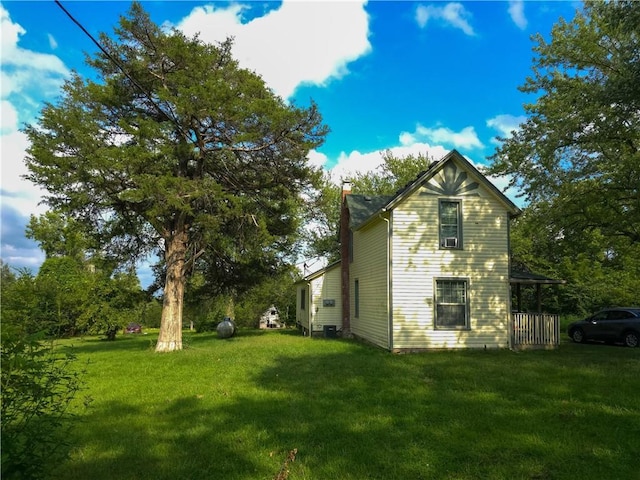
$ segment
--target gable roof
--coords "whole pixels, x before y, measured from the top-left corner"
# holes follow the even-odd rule
[[[350,215],[350,227],[356,229],[365,225],[378,214],[392,209],[403,200],[415,192],[437,174],[445,169],[446,165],[454,160],[458,162],[479,182],[495,196],[514,217],[522,211],[497,188],[480,172],[455,149],[438,161],[431,164],[428,169],[420,173],[413,182],[407,184],[393,195],[385,196],[347,195],[346,199]],[[445,184],[440,193],[445,195],[450,194]],[[461,186],[460,179],[452,182],[455,187]],[[471,186],[477,189],[478,182],[472,182]],[[465,175],[461,180],[467,180]],[[443,172],[447,179],[447,172]]]
[[[329,264],[323,268],[310,274],[299,280],[295,282],[296,286],[298,284],[307,283],[323,275],[334,268],[339,266],[341,264],[341,260],[337,260]]]
[[[394,197],[394,195],[377,196],[359,195],[350,194],[346,196],[347,206],[349,210],[349,228],[356,228],[365,222],[389,203]]]

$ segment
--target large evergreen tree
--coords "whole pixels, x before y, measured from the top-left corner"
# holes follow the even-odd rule
[[[218,45],[209,45],[175,31],[167,33],[153,23],[139,4],[134,3],[115,31],[115,38],[101,35],[103,50],[87,60],[96,71],[97,81],[75,75],[65,84],[59,102],[45,106],[37,124],[25,128],[31,144],[28,154],[29,179],[49,190],[48,203],[84,222],[105,242],[102,250],[130,260],[160,249],[163,253],[165,265],[164,299],[161,326],[156,352],[182,349],[182,311],[186,274],[203,258],[212,266],[219,257],[225,267],[251,254],[251,274],[260,267],[268,270],[278,258],[273,247],[286,248],[296,231],[301,192],[316,174],[305,159],[309,149],[319,146],[327,132],[315,104],[305,109],[288,104],[272,93],[257,74],[240,68],[231,55],[231,40]],[[268,259],[258,258],[261,251],[268,252]]]
[[[535,37],[533,74],[520,89],[525,92],[537,95],[536,102],[525,105],[527,120],[511,138],[506,139],[492,158],[491,174],[512,176],[512,184],[519,186],[529,201],[545,209],[545,219],[564,235],[585,230],[599,231],[608,238],[622,237],[630,244],[640,244],[640,2],[615,0],[607,2],[588,2],[572,21],[561,20],[554,26],[549,43],[540,34]]]

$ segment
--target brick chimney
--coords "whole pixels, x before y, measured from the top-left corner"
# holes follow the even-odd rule
[[[341,283],[342,305],[342,331],[343,337],[347,338],[351,337],[350,322],[350,278],[349,274],[350,258],[350,241],[349,212],[346,202],[346,198],[351,192],[351,182],[345,181],[342,188],[340,223],[340,238],[341,260]]]

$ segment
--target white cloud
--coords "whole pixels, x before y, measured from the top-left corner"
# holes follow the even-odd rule
[[[1,243],[1,253],[3,262],[14,268],[21,268],[26,267],[31,270],[37,270],[45,259],[45,255],[34,242],[34,248],[19,248],[9,244]]]
[[[0,4],[0,20],[1,42],[0,46],[2,50],[2,66],[10,66],[58,74],[66,76],[69,72],[63,62],[55,55],[41,53],[22,48],[18,46],[20,37],[26,33],[23,27],[16,23],[13,23],[7,11]]]
[[[342,181],[353,177],[357,174],[362,174],[374,171],[383,164],[383,153],[389,149],[395,157],[405,157],[409,155],[424,155],[431,159],[438,160],[450,152],[451,148],[447,145],[422,142],[403,131],[399,137],[399,145],[394,146],[387,149],[362,152],[355,150],[348,153],[342,151],[335,162],[326,155],[313,149],[307,156],[313,165],[321,166],[329,172],[332,180],[336,185],[340,185]],[[509,177],[488,177],[493,184],[518,206],[523,207],[523,199],[517,197],[519,191],[514,188],[508,188],[509,182]],[[468,161],[482,172],[486,168],[486,164],[475,160],[465,154]],[[448,131],[449,129],[442,129]]]
[[[216,4],[196,8],[176,26],[187,35],[199,34],[201,39],[208,42],[222,41],[231,35],[235,38],[233,52],[242,66],[260,74],[270,88],[285,99],[291,96],[297,87],[305,84],[324,85],[332,79],[339,79],[348,73],[348,64],[371,51],[369,39],[369,19],[365,9],[366,1],[332,2],[285,1],[279,8],[243,24],[242,14],[245,8],[235,3],[224,8]]]
[[[325,166],[329,158],[324,154],[313,149],[308,152],[307,158],[309,162],[313,167],[318,168]]]
[[[417,124],[415,132],[402,132],[400,135],[400,141],[402,145],[408,145],[420,141],[427,141],[432,143],[443,144],[454,148],[467,149],[482,148],[483,144],[479,139],[474,127],[470,126],[463,128],[461,131],[457,132],[445,127],[430,128]]]
[[[39,204],[44,191],[32,183],[21,177],[29,172],[24,162],[25,152],[28,146],[28,141],[26,135],[20,132],[15,131],[0,137],[2,184],[2,202],[14,208],[25,215],[44,213],[47,208]]]
[[[31,97],[33,91],[46,96],[48,90],[60,84],[69,72],[62,61],[54,55],[44,54],[21,48],[18,44],[21,37],[27,32],[19,24],[12,22],[8,12],[0,4],[0,16],[2,57],[1,61],[2,99],[0,106],[2,133],[0,137],[2,181],[2,202],[26,216],[32,213],[42,213],[46,209],[38,204],[43,191],[21,177],[28,172],[24,162],[25,152],[28,146],[27,136],[18,131],[20,121],[28,121],[29,112],[40,104]]]
[[[0,249],[3,260],[16,267],[24,267],[37,268],[43,260],[43,254],[34,242],[24,238],[24,230],[31,214],[38,214],[46,212],[46,207],[40,203],[44,191],[23,178],[27,171],[24,161],[28,144],[26,135],[18,131],[21,122],[31,121],[42,100],[49,99],[56,94],[69,71],[61,60],[54,55],[41,53],[26,49],[19,46],[20,39],[27,33],[23,27],[12,21],[7,10],[0,3],[0,29],[1,35],[0,46],[2,53],[0,68],[1,101],[0,106],[1,128],[0,132],[1,172],[1,183],[2,231]]]
[[[44,258],[36,243],[25,238],[24,233],[30,215],[43,213],[47,209],[39,204],[43,191],[21,177],[27,170],[23,160],[28,143],[25,135],[20,132],[14,131],[0,136],[1,168],[1,185],[0,189],[1,199],[0,203],[1,217],[0,254],[3,260],[12,266],[17,268],[26,267],[37,270]],[[7,102],[3,102],[3,124],[5,109]]]
[[[515,187],[509,187],[510,177],[506,176],[502,176],[498,177],[494,176],[487,176],[490,182],[501,192],[518,207],[522,209],[527,206],[527,202],[525,198],[521,194],[521,190]]]
[[[526,29],[528,23],[526,17],[524,13],[524,0],[513,0],[509,2],[509,6],[508,11],[511,18],[514,23],[522,30]]]
[[[61,59],[54,55],[37,52],[20,47],[19,44],[21,37],[27,33],[22,26],[12,21],[8,12],[0,3],[0,30],[1,34],[0,47],[2,52],[1,63],[1,79],[0,86],[1,96],[3,100],[9,99],[21,115],[24,107],[39,105],[42,99],[47,99],[58,92],[60,86],[70,72]],[[23,122],[30,119],[22,118]],[[32,115],[31,110],[28,116]]]
[[[515,116],[508,114],[504,114],[502,115],[498,115],[486,121],[487,126],[493,128],[499,132],[499,136],[505,138],[511,137],[513,131],[516,131],[520,129],[520,125],[526,121],[526,116]],[[491,142],[495,144],[500,143],[495,137]]]
[[[467,35],[471,36],[475,35],[474,29],[469,22],[472,17],[471,13],[465,9],[461,3],[454,2],[448,3],[444,6],[428,5],[417,5],[415,17],[416,21],[421,28],[425,28],[428,22],[432,19],[461,30]]]
[[[0,132],[4,133],[5,132],[9,133],[17,130],[18,122],[18,115],[16,110],[12,104],[5,100],[0,101]]]
[[[58,44],[55,38],[50,34],[48,34],[48,37],[50,48],[53,50],[57,49],[58,45]]]
[[[348,152],[341,152],[336,160],[331,159],[326,155],[320,152],[313,150],[309,153],[308,157],[311,163],[316,166],[321,166],[329,172],[333,181],[338,185],[343,180],[354,176],[359,173],[364,174],[375,170],[383,164],[383,155],[388,149],[395,157],[405,157],[409,155],[417,155],[421,154],[436,160],[441,158],[451,150],[441,145],[432,145],[422,142],[416,142],[406,143],[400,142],[400,144],[387,149],[362,152],[355,150]]]
[[[10,18],[8,11],[0,4],[0,48],[2,48],[3,56],[4,58],[5,53],[14,49],[18,42],[19,37],[27,32],[18,24],[13,23]]]
[[[353,176],[357,173],[367,173],[375,170],[384,163],[382,156],[386,149],[362,153],[356,150],[349,153],[342,152],[339,156],[335,165],[330,169],[331,177],[336,183]],[[397,157],[405,157],[409,155],[415,155],[422,154],[434,159],[438,159],[444,156],[449,150],[441,146],[432,146],[425,143],[417,142],[410,145],[402,145],[389,148],[392,154]]]

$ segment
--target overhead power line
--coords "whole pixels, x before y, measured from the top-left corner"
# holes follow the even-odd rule
[[[157,104],[148,91],[141,86],[134,77],[130,75],[120,62],[110,52],[106,50],[94,36],[68,11],[59,0],[53,0],[62,10],[81,30],[104,54],[132,83],[152,104],[161,114],[175,125],[186,138],[190,138],[185,133],[178,121],[169,115]]]

